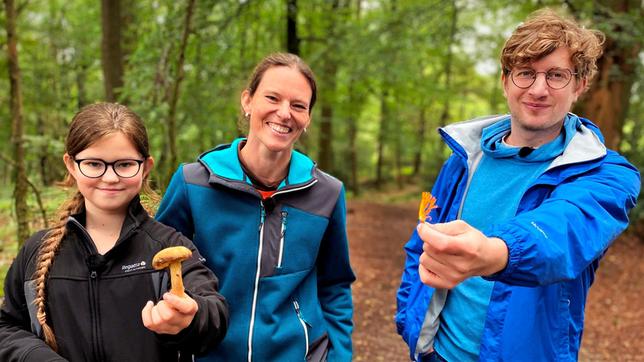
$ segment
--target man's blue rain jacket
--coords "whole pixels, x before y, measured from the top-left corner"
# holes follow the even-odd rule
[[[577,359],[583,329],[585,301],[600,259],[610,244],[628,225],[628,211],[635,205],[641,184],[638,170],[616,152],[606,149],[598,128],[588,120],[581,118],[577,131],[562,155],[555,159],[548,169],[533,182],[521,199],[516,216],[506,222],[490,226],[481,231],[489,237],[498,237],[506,242],[509,253],[507,268],[487,279],[495,281],[487,313],[479,356],[480,361],[573,361]],[[447,222],[457,219],[468,183],[473,160],[481,152],[480,141],[482,128],[509,116],[498,116],[450,125],[438,130],[453,152],[443,167],[431,192],[437,199],[438,209],[431,212],[432,222]],[[421,283],[418,273],[419,258],[422,252],[422,241],[415,231],[405,246],[407,256],[401,284],[397,294],[396,324],[398,331],[410,347],[410,358],[417,359],[416,346],[426,314],[436,323],[445,300],[434,296],[443,293]]]

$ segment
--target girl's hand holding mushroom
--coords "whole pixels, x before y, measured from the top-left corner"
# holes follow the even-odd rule
[[[155,306],[152,301],[148,301],[142,311],[142,318],[144,326],[154,332],[161,334],[176,334],[190,325],[198,309],[196,301],[189,296],[180,297],[168,292],[164,294],[162,299]]]
[[[166,248],[158,252],[153,258],[152,265],[156,270],[168,268],[169,270],[171,282],[171,288],[170,292],[164,294],[162,299],[155,306],[152,301],[148,301],[142,311],[142,318],[144,326],[154,332],[161,334],[177,334],[191,323],[198,309],[197,302],[185,293],[182,279],[181,262],[189,258],[193,254],[188,248],[181,246],[175,246]]]

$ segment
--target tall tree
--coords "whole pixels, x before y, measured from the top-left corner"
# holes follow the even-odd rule
[[[419,174],[422,162],[423,148],[425,142],[426,124],[426,108],[422,103],[419,111],[417,132],[417,136],[416,143],[417,141],[416,149],[414,153],[413,164],[412,176],[418,176]]]
[[[189,36],[191,32],[191,21],[193,16],[195,5],[195,0],[187,0],[185,17],[184,19],[182,35],[180,42],[178,55],[176,60],[174,80],[166,98],[169,104],[168,115],[166,120],[167,126],[167,146],[169,153],[166,159],[165,172],[165,177],[163,181],[164,187],[169,182],[173,168],[176,167],[177,161],[177,128],[176,121],[177,105],[180,93],[180,86],[185,74],[184,70],[185,56]]]
[[[358,110],[360,105],[363,104],[363,100],[358,100],[359,96],[357,86],[357,77],[360,73],[352,71],[359,68],[357,57],[349,57],[349,62],[351,75],[349,78],[348,92],[349,98],[347,103],[352,109],[346,117],[346,121],[348,142],[348,157],[350,172],[349,174],[348,187],[355,195],[359,195],[361,191],[360,186],[358,168],[358,147],[357,143],[358,131]],[[360,22],[362,6],[361,0],[357,0],[353,20],[356,26],[360,27]]]
[[[383,173],[385,165],[384,155],[385,149],[385,143],[386,143],[389,130],[389,122],[391,114],[390,107],[388,101],[391,85],[385,80],[382,86],[382,93],[380,97],[380,108],[379,129],[377,139],[377,153],[376,176],[375,185],[378,189],[382,187],[384,183],[384,177]]]
[[[101,0],[102,48],[101,56],[104,80],[105,96],[106,100],[112,102],[117,100],[119,95],[120,89],[123,85],[124,67],[124,55],[122,49],[122,30],[124,23],[121,11],[121,0]]]
[[[300,39],[298,35],[297,26],[297,19],[298,11],[297,0],[286,0],[287,12],[287,52],[298,55],[300,54]]]
[[[350,174],[349,172],[348,188],[356,195],[360,194],[360,189],[358,175],[358,157],[357,136],[358,132],[357,117],[355,114],[349,114],[346,120],[347,124],[348,147]],[[352,78],[348,87],[349,99],[349,104],[354,104],[352,101],[356,99],[354,81]]]
[[[7,36],[7,43],[8,65],[10,85],[10,106],[12,130],[11,138],[13,146],[13,152],[15,165],[14,190],[14,204],[18,228],[17,232],[18,244],[23,243],[30,235],[28,220],[27,192],[28,186],[25,168],[25,157],[23,127],[21,83],[21,78],[17,46],[17,37],[16,22],[17,14],[14,2],[13,0],[4,0],[6,15],[5,24]]]
[[[594,121],[601,129],[608,147],[614,149],[619,148],[624,122],[628,113],[628,109],[633,82],[640,65],[639,55],[642,47],[644,33],[642,22],[644,15],[644,10],[639,0],[602,0],[595,4],[593,15],[593,23],[607,24],[605,46],[603,55],[598,61],[598,73],[591,87],[583,98],[575,107],[575,112]]]
[[[323,72],[322,77],[324,80],[324,88],[322,92],[321,107],[321,111],[319,123],[318,165],[323,170],[333,172],[334,165],[333,160],[334,155],[333,148],[333,109],[336,91],[336,79],[338,67],[337,52],[337,45],[339,34],[337,27],[338,25],[336,20],[339,6],[339,0],[332,0],[329,15],[326,19],[326,50],[323,54],[322,66]]]
[[[445,97],[443,110],[440,119],[440,125],[445,126],[449,119],[450,101],[450,93],[452,73],[453,51],[452,49],[454,45],[457,31],[458,9],[456,4],[456,0],[452,0],[451,5],[452,9],[450,27],[449,42],[447,48],[447,54],[445,60],[444,70],[445,78],[445,91],[444,93]]]

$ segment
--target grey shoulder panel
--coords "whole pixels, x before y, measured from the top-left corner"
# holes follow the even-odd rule
[[[185,164],[183,168],[183,176],[186,183],[189,184],[210,187],[209,180],[209,171],[199,162],[192,162],[194,163]]]
[[[37,307],[34,302],[36,295],[36,280],[26,280],[23,285],[25,297],[29,315],[30,321],[31,332],[40,337],[42,337],[42,328],[37,318]]]
[[[314,169],[313,176],[317,179],[317,183],[307,189],[291,194],[284,194],[282,199],[284,203],[292,206],[307,212],[325,217],[330,217],[337,203],[342,187],[342,182],[330,175],[318,169]]]

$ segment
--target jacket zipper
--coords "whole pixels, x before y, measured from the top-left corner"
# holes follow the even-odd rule
[[[90,280],[89,281],[90,303],[91,321],[93,333],[93,345],[92,349],[95,361],[102,361],[100,347],[99,328],[99,321],[96,317],[98,314],[97,291],[97,282],[98,274],[96,270],[91,270],[89,276]]]
[[[92,350],[93,352],[93,359],[96,361],[103,361],[101,345],[100,328],[98,314],[98,272],[95,270],[90,270],[89,277],[90,310],[90,314],[93,334],[92,338],[93,342]],[[96,248],[93,248],[93,242],[89,234],[83,225],[71,216],[68,220],[78,228],[85,240],[84,244],[90,255],[97,253]]]
[[[319,180],[315,179],[309,183],[306,184],[299,187],[286,189],[285,190],[277,191],[274,194],[270,197],[274,197],[278,195],[296,191],[302,190],[310,187],[318,182],[318,181]]]
[[[260,274],[263,248],[264,226],[266,216],[266,212],[262,202],[260,200],[260,208],[261,212],[259,228],[259,243],[255,278],[251,311],[251,317],[249,325],[248,342],[247,349],[248,347],[247,361],[252,362],[252,347],[253,333],[258,295],[258,289]],[[299,187],[276,192],[271,196],[274,197],[277,195],[302,190],[310,187],[319,181],[316,179],[311,182]],[[307,354],[308,352],[308,342],[307,344]],[[281,245],[279,249],[283,249]],[[308,332],[306,336],[308,338]],[[283,225],[284,229],[285,225]]]
[[[259,230],[259,241],[257,261],[256,271],[251,312],[251,317],[249,326],[248,343],[248,351],[247,358],[248,362],[252,362],[252,345],[253,333],[256,309],[257,300],[258,294],[258,287],[260,275],[261,264],[263,244],[264,229],[264,225],[266,214],[265,209],[262,203],[260,201],[260,208],[261,212]]]
[[[281,230],[280,237],[279,252],[278,257],[277,268],[281,268],[282,266],[283,253],[284,243],[286,228],[286,218],[288,214],[288,212],[284,210],[282,211],[281,212]]]
[[[306,323],[302,317],[301,315],[299,303],[294,299],[293,298],[293,303],[296,314],[304,332],[305,340],[305,350],[304,361],[308,355],[309,351],[309,340],[308,331]]]

